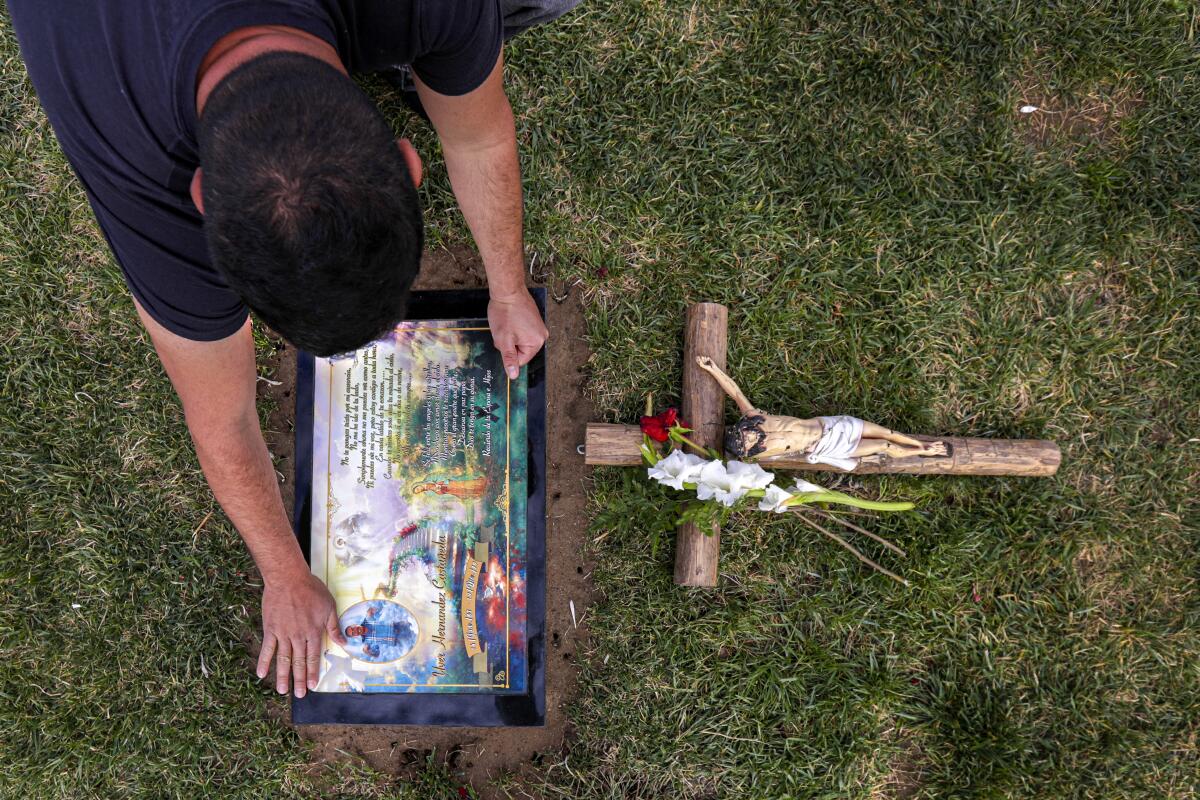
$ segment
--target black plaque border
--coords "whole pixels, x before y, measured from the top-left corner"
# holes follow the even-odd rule
[[[527,691],[522,694],[455,693],[451,694],[385,693],[337,693],[309,692],[304,698],[292,698],[292,722],[296,724],[409,725],[458,726],[542,726],[545,720],[545,491],[546,482],[545,381],[545,355],[543,349],[528,365],[527,385],[528,431],[527,573]],[[294,528],[306,560],[310,560],[310,529],[312,502],[312,441],[314,374],[314,356],[300,351],[297,356],[295,487]],[[487,318],[487,290],[413,291],[407,320]],[[544,319],[546,314],[544,289],[532,289],[532,294]]]

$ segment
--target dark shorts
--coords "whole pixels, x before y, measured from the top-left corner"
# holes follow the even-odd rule
[[[535,26],[551,22],[579,5],[582,0],[501,0],[500,4],[504,19],[504,36],[508,39]]]

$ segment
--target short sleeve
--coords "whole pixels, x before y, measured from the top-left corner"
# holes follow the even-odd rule
[[[124,223],[89,192],[89,198],[101,228],[119,264],[128,288],[148,315],[169,331],[183,338],[198,341],[213,341],[225,338],[237,332],[248,317],[248,309],[209,262],[202,222],[197,213],[195,220],[160,208],[144,208],[137,229]]]
[[[320,3],[310,0],[223,0],[212,4],[202,12],[197,14],[180,38],[173,51],[173,87],[179,126],[188,138],[195,139],[197,124],[195,102],[196,77],[201,63],[213,45],[224,35],[240,28],[258,25],[282,25],[299,29],[324,40],[336,49],[338,42],[329,16]]]
[[[421,34],[420,55],[415,57],[412,66],[415,73],[425,84],[438,93],[451,96],[467,94],[480,86],[490,74],[499,56],[503,40],[503,20],[498,0],[424,0],[420,2],[417,22]]]

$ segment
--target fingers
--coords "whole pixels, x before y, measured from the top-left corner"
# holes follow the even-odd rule
[[[507,375],[510,380],[516,380],[519,376],[520,368],[530,362],[542,348],[547,337],[543,334],[542,338],[527,342],[514,342],[496,343],[500,351]]]
[[[295,639],[291,641],[293,689],[297,698],[305,696],[309,669],[308,671],[307,645],[305,640]]]
[[[520,368],[532,360],[548,338],[549,332],[532,297],[525,291],[501,298],[493,297],[490,303],[488,316],[495,346],[501,355],[506,374],[510,380],[516,380],[520,373]]]
[[[280,694],[287,694],[289,683],[293,686],[297,698],[305,697],[306,690],[315,689],[319,681],[323,641],[318,634],[316,638],[278,640],[272,633],[264,635],[264,643],[261,649],[256,670],[260,679],[265,679],[274,653],[276,666],[276,691]],[[327,629],[333,639],[345,647],[346,641],[337,629],[337,616],[332,614]]]
[[[515,380],[519,377],[519,373],[521,364],[519,353],[515,346],[508,346],[501,349],[501,354],[507,376],[511,380]]]
[[[291,643],[288,639],[278,640],[278,647],[276,657],[276,689],[279,694],[286,694],[290,677],[292,657]]]
[[[523,366],[532,360],[540,350],[544,344],[544,340],[540,342],[525,344],[519,344],[517,347],[517,363]]]
[[[273,654],[276,648],[276,639],[274,635],[265,631],[255,672],[260,679],[265,679],[268,673]]]
[[[315,689],[319,680],[319,671],[321,659],[321,647],[322,641],[318,638],[310,638],[306,640],[307,648],[307,655],[306,659],[307,673],[307,688],[310,690]]]
[[[336,611],[331,612],[326,622],[326,629],[331,639],[343,648],[349,645],[339,626],[339,622]]]

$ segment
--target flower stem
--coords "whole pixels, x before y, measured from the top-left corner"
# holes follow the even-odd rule
[[[700,445],[681,433],[672,431],[670,436],[680,442],[688,445],[697,451],[711,458],[719,460],[721,455],[714,449],[708,448]]]
[[[641,446],[641,454],[648,466],[652,467],[656,465],[658,460],[655,456],[655,449],[652,441],[647,435],[643,434],[643,442]]]
[[[811,492],[794,495],[792,499],[788,501],[788,505],[792,506],[810,503],[835,503],[869,510],[897,512],[911,510],[916,506],[912,503],[904,501],[890,502],[864,500],[831,490],[820,492]]]

